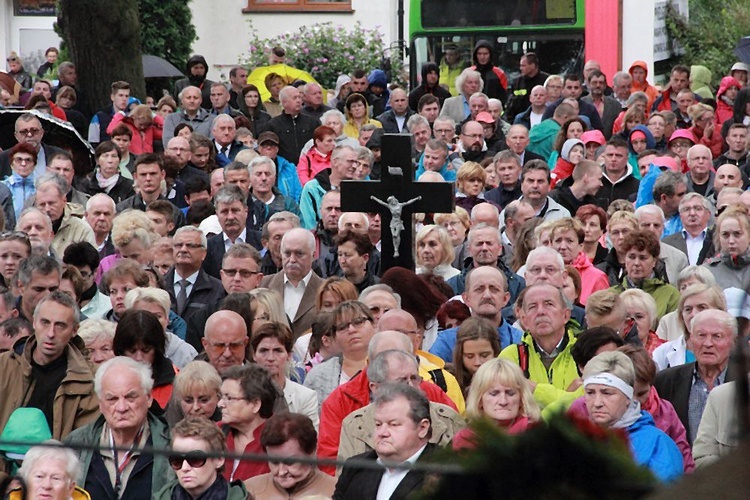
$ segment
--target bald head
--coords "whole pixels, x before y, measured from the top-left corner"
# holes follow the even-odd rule
[[[368,348],[368,358],[372,361],[378,354],[388,350],[398,350],[403,351],[409,354],[413,354],[413,346],[411,341],[407,335],[398,331],[388,330],[376,332],[371,339]]]
[[[248,334],[246,322],[238,313],[228,310],[220,310],[211,315],[206,322],[202,342],[205,351],[209,359],[209,363],[222,373],[231,366],[241,366],[245,361],[245,351],[248,341]]]
[[[418,324],[414,317],[408,312],[402,309],[391,309],[381,316],[377,326],[378,331],[393,331],[400,332],[408,337],[411,343],[413,351],[417,351],[422,349],[422,344],[424,336],[423,330],[419,328]]]
[[[716,171],[714,183],[714,188],[717,193],[720,193],[724,188],[729,187],[741,188],[743,183],[741,172],[737,166],[732,164],[724,164],[717,168]]]
[[[471,226],[483,223],[496,228],[499,228],[499,213],[496,207],[489,203],[482,203],[475,205],[471,212]]]

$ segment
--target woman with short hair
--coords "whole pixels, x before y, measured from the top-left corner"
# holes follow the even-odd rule
[[[502,358],[493,358],[481,366],[473,377],[466,402],[466,416],[470,423],[483,419],[487,419],[493,421],[510,435],[522,433],[540,419],[540,409],[534,398],[528,381],[517,364]],[[453,450],[477,448],[477,437],[471,428],[465,428],[455,434],[452,444]]]
[[[434,224],[423,226],[416,234],[416,252],[417,274],[424,274],[431,273],[441,277],[455,290],[457,286],[456,281],[461,272],[452,266],[455,256],[455,250],[449,235],[443,227]]]
[[[620,296],[624,302],[627,312],[628,317],[634,320],[636,326],[639,340],[650,355],[656,348],[665,343],[665,341],[659,338],[654,330],[656,323],[656,303],[652,296],[639,289],[633,288],[624,291]]]
[[[77,334],[83,341],[86,347],[86,356],[89,362],[97,367],[115,356],[113,349],[113,342],[116,328],[116,324],[110,321],[103,319],[86,319],[80,323]]]
[[[132,109],[128,115],[120,113],[115,114],[107,128],[107,134],[111,135],[117,126],[122,123],[130,129],[133,134],[130,145],[129,151],[135,155],[154,152],[154,143],[161,143],[164,123],[164,118],[159,114],[152,113],[150,106],[143,104],[139,104]]]
[[[184,418],[205,418],[217,422],[221,420],[221,411],[218,407],[221,390],[221,378],[218,372],[212,365],[205,361],[195,360],[188,364],[176,375],[173,385],[173,394],[166,411],[166,417],[171,427]]]
[[[300,181],[303,186],[320,172],[331,167],[331,154],[337,145],[336,140],[336,132],[331,128],[322,124],[313,131],[313,141],[314,145],[308,152],[301,156],[297,166],[297,171]]]
[[[599,354],[589,361],[583,371],[584,398],[589,420],[596,425],[608,429],[621,429],[626,432],[630,448],[636,463],[649,468],[660,481],[667,482],[678,479],[683,473],[683,457],[675,442],[666,434],[655,426],[653,417],[643,409],[634,394],[636,379],[633,364],[626,354],[616,351]]]
[[[713,285],[717,283],[707,267],[702,265],[690,265],[682,270],[679,274],[675,286],[681,294],[690,286],[696,284],[702,284]],[[658,336],[666,341],[672,341],[680,338],[685,333],[678,320],[680,313],[680,307],[678,304],[678,309],[665,315],[659,322],[656,332]]]
[[[24,489],[15,490],[10,492],[7,498],[11,500],[34,499],[57,500],[85,500],[90,499],[89,494],[84,490],[76,486],[75,480],[80,474],[82,466],[77,455],[70,449],[61,447],[62,443],[54,440],[50,440],[43,443],[50,446],[34,446],[24,456],[23,463],[19,470],[19,474],[25,485]]]
[[[179,422],[172,428],[171,453],[168,460],[177,478],[158,492],[154,498],[158,500],[186,500],[190,499],[221,500],[243,500],[249,497],[241,481],[228,482],[221,474],[225,467],[225,459],[220,456],[208,456],[227,453],[227,447],[222,432],[215,424],[203,418],[189,417]]]
[[[135,194],[133,181],[120,174],[120,164],[122,157],[122,153],[117,145],[111,141],[104,141],[97,146],[95,152],[96,167],[94,171],[83,179],[80,184],[80,189],[91,196],[100,193],[104,193],[111,197],[116,204]]]

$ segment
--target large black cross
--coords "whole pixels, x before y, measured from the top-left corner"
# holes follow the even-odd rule
[[[341,212],[381,213],[381,272],[397,266],[413,270],[415,266],[413,241],[414,237],[412,218],[413,213],[452,213],[455,206],[453,182],[415,182],[412,166],[411,153],[411,139],[409,135],[397,134],[384,134],[382,140],[381,181],[353,181],[349,180],[341,182]],[[391,221],[400,214],[401,224],[391,229]],[[394,246],[394,239],[400,241]]]

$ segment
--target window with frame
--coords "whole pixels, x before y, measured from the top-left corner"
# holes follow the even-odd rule
[[[351,4],[351,0],[248,0],[247,6],[242,12],[282,11],[291,12],[353,12]]]

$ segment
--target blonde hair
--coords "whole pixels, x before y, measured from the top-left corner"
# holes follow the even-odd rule
[[[481,400],[485,393],[495,384],[499,384],[519,390],[521,397],[521,403],[518,415],[523,415],[533,422],[540,419],[540,409],[532,394],[529,384],[519,366],[512,362],[503,358],[495,358],[481,365],[472,379],[466,404],[466,417],[470,420],[480,419],[484,417]]]
[[[655,329],[658,318],[656,301],[652,296],[640,289],[634,288],[626,290],[620,294],[620,297],[624,303],[626,308],[633,307],[645,311],[649,318],[650,329]]]
[[[468,161],[461,165],[457,173],[457,182],[460,183],[469,180],[473,178],[479,178],[482,180],[483,184],[486,183],[486,172],[482,166],[478,162]]]
[[[127,245],[134,239],[140,240],[146,248],[151,246],[158,236],[153,232],[153,225],[150,219],[146,216],[145,212],[133,209],[128,209],[120,214],[113,220],[112,237],[112,241],[116,247],[122,247]]]
[[[638,228],[638,220],[633,212],[622,210],[618,210],[611,215],[607,224],[607,230],[610,231],[613,225],[620,223],[626,223],[630,225],[634,230]]]
[[[127,309],[131,309],[139,302],[147,302],[159,305],[164,311],[166,317],[168,317],[171,307],[171,302],[169,294],[164,290],[156,288],[147,287],[139,287],[129,291],[126,295],[125,300],[125,306]]]
[[[421,241],[431,233],[435,233],[442,248],[443,256],[442,260],[437,264],[439,265],[452,263],[455,257],[455,249],[450,239],[448,232],[440,225],[433,224],[424,226],[419,230],[416,236],[416,249]],[[417,251],[417,260],[419,261],[418,253]]]
[[[174,391],[176,399],[194,391],[203,391],[219,393],[222,381],[218,371],[212,365],[207,362],[199,360],[194,360],[183,367],[174,379]]]
[[[436,214],[433,221],[437,224],[442,225],[444,221],[448,221],[455,217],[460,221],[466,230],[468,230],[470,226],[470,216],[468,212],[463,208],[459,206],[456,206],[454,212],[448,213]]]
[[[680,293],[680,297],[677,309],[677,318],[678,322],[687,340],[690,334],[688,327],[684,322],[682,311],[685,303],[689,298],[702,293],[707,293],[710,304],[716,309],[727,311],[727,305],[725,296],[723,291],[717,284],[699,284],[689,285],[685,290]]]
[[[289,326],[289,323],[283,307],[283,300],[277,292],[267,288],[257,288],[249,292],[250,298],[250,304],[251,310],[254,316],[257,309],[257,305],[260,304],[264,306],[268,312],[270,322],[279,323]]]
[[[87,346],[101,339],[105,339],[111,342],[114,338],[116,327],[116,323],[102,319],[89,318],[80,323],[77,333],[84,343]]]

